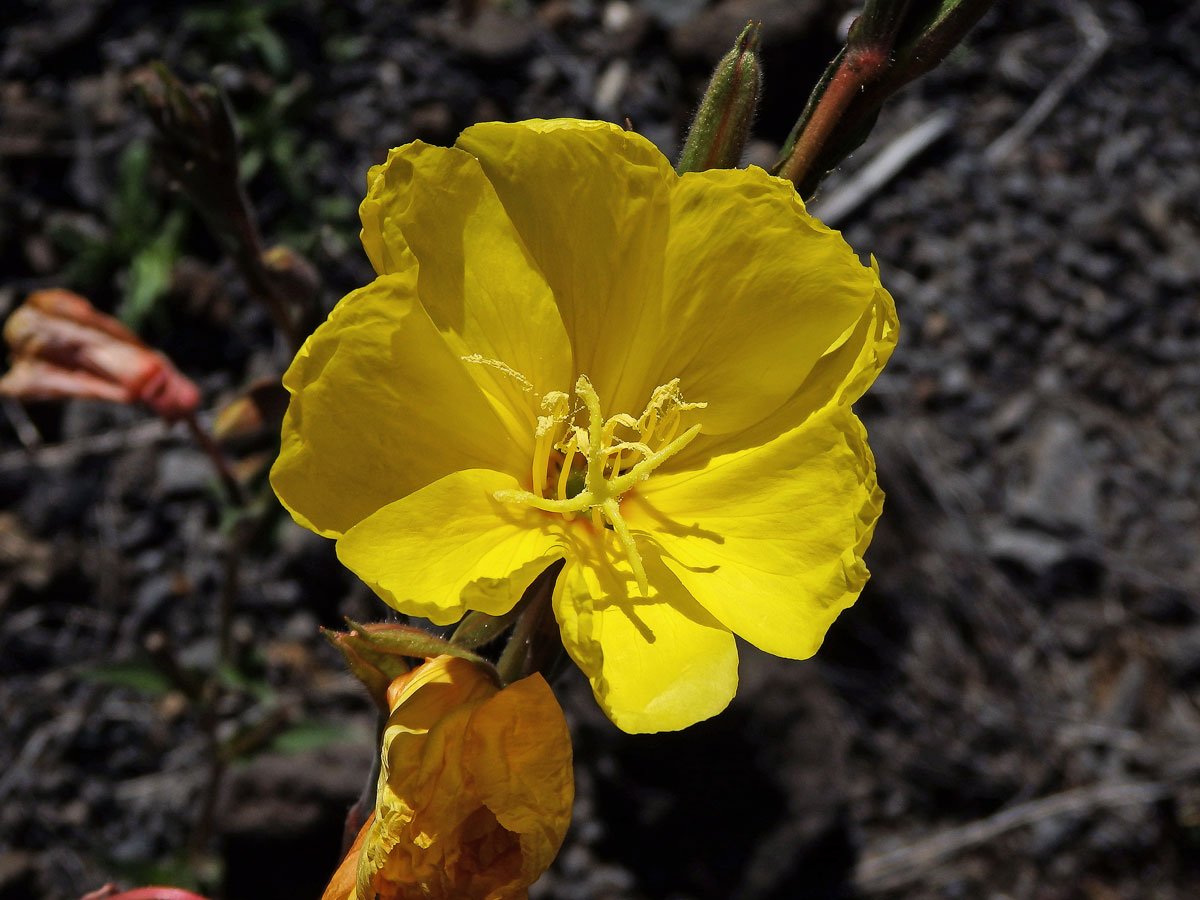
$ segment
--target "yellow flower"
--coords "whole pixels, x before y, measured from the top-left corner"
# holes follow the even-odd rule
[[[536,673],[501,690],[481,668],[459,657],[440,656],[397,678],[388,690],[391,713],[384,731],[376,809],[326,889],[323,900],[375,900],[512,900],[526,897],[526,890],[553,861],[569,824],[573,794],[571,743],[561,711],[547,683]]]
[[[677,174],[647,139],[605,123],[558,120],[472,126],[449,149],[409,143],[369,173],[361,238],[379,277],[343,299],[301,350],[283,380],[292,395],[272,484],[298,522],[337,541],[338,557],[396,609],[448,625],[469,609],[503,614],[547,565],[566,558],[552,597],[565,648],[590,679],[598,702],[619,727],[632,732],[679,729],[723,710],[737,689],[736,634],[771,654],[802,659],[814,654],[833,619],[856,599],[868,575],[861,559],[883,502],[863,428],[850,408],[885,363],[897,336],[893,301],[836,232],[809,216],[790,185],[755,168]]]

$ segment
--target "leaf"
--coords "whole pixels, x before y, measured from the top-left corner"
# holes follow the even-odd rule
[[[123,300],[117,312],[118,318],[134,331],[139,331],[142,324],[151,314],[159,301],[167,292],[171,283],[174,266],[179,256],[179,242],[185,220],[182,210],[175,210],[168,217],[158,236],[136,253],[131,261]]]
[[[87,668],[81,672],[81,678],[85,681],[115,687],[124,687],[152,697],[160,697],[170,693],[174,686],[157,667],[147,660],[134,662],[114,663]]]
[[[358,736],[347,730],[344,724],[311,719],[300,721],[281,732],[270,743],[270,749],[280,753],[291,755],[322,748],[334,744],[343,743]]]

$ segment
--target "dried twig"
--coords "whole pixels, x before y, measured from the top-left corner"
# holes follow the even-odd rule
[[[1091,812],[1101,808],[1154,803],[1166,797],[1172,789],[1168,781],[1127,781],[1103,783],[1074,789],[1007,808],[987,817],[943,831],[930,837],[889,852],[865,856],[855,869],[854,882],[857,890],[874,892],[893,888],[917,878],[958,852],[990,841],[1008,831],[1058,816]]]
[[[182,442],[172,431],[171,427],[158,420],[127,426],[57,444],[44,444],[33,450],[13,450],[0,454],[0,471],[20,468],[30,464],[45,468],[52,468],[70,465],[90,456],[105,455],[119,451],[143,447],[169,441]]]
[[[851,177],[813,203],[813,213],[827,224],[834,225],[865,202],[891,180],[914,158],[951,130],[955,117],[950,111],[942,110],[927,118],[892,141]]]
[[[1042,124],[1059,104],[1068,92],[1092,67],[1106,51],[1111,42],[1111,36],[1099,18],[1084,0],[1074,0],[1066,7],[1075,27],[1083,40],[1083,46],[1067,67],[1062,70],[1042,92],[1016,123],[990,145],[984,153],[984,161],[991,166],[1002,162]]]
[[[42,445],[41,435],[23,407],[16,399],[4,395],[0,400],[0,407],[12,425],[23,447],[31,451],[36,449]]]

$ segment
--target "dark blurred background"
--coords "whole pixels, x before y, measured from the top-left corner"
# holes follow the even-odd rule
[[[999,5],[945,64],[886,106],[875,132],[813,203],[862,255],[874,254],[901,311],[902,340],[887,370],[861,406],[889,500],[868,558],[874,578],[812,662],[786,662],[743,647],[742,690],[726,714],[677,735],[629,737],[609,725],[574,672],[561,685],[576,741],[579,806],[562,855],[532,894],[558,900],[789,900],[793,898],[1188,898],[1200,896],[1200,34],[1199,4],[1033,0]],[[370,277],[355,221],[367,167],[410,139],[446,144],[473,121],[561,116],[625,119],[673,157],[710,69],[749,17],[763,19],[765,99],[748,160],[768,165],[853,10],[832,0],[518,0],[465,3],[296,0],[163,4],[130,0],[7,0],[0,20],[0,315],[40,287],[67,285],[121,316],[200,384],[213,410],[250,378],[280,373],[288,355],[185,199],[170,190],[129,83],[135,69],[162,58],[184,79],[217,78],[240,121],[246,186],[268,238],[306,253],[326,278],[325,306]],[[138,410],[83,403],[29,406],[4,401],[0,419],[0,900],[73,899],[105,882],[187,884],[228,900],[317,897],[336,861],[345,807],[357,796],[372,753],[373,713],[316,626],[381,618],[383,607],[337,565],[330,544],[278,518],[243,547],[236,584],[211,475],[198,450]],[[189,701],[177,673],[212,668],[224,602],[237,659],[216,706]],[[214,778],[213,741],[242,748]]]

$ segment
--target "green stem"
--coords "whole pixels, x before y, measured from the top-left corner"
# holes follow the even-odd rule
[[[556,579],[563,566],[563,561],[558,561],[546,569],[527,590],[526,608],[517,623],[497,664],[501,685],[507,685],[539,670],[543,662],[556,658],[559,647],[557,629],[549,627],[553,622],[552,600]],[[548,636],[553,636],[555,644],[553,653],[545,646]]]

